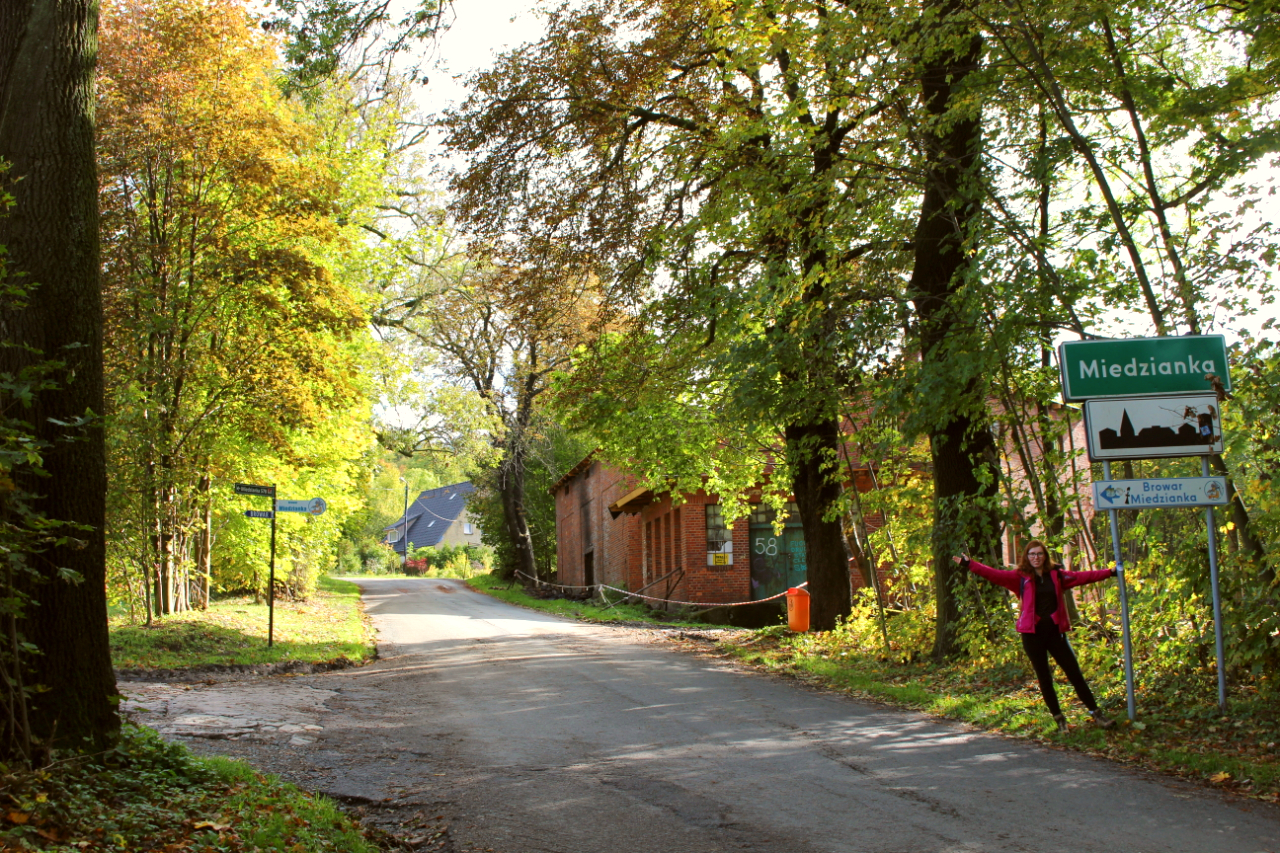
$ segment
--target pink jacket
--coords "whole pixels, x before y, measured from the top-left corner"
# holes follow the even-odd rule
[[[968,565],[970,571],[1019,595],[1021,600],[1021,610],[1015,629],[1020,633],[1034,633],[1036,623],[1035,584],[1032,578],[1016,570],[1004,570],[992,568],[971,559]],[[1113,577],[1115,573],[1110,569],[1076,572],[1053,567],[1049,570],[1058,594],[1058,607],[1052,617],[1059,630],[1066,632],[1071,628],[1066,608],[1064,590]]]

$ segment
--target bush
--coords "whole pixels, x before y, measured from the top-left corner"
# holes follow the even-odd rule
[[[493,562],[492,550],[484,546],[443,544],[412,549],[406,565],[406,572],[412,575],[459,578],[466,579],[489,572]]]

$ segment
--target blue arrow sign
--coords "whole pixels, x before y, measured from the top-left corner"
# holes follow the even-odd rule
[[[1188,507],[1197,508],[1227,505],[1226,481],[1221,477],[1185,477],[1181,478],[1152,478],[1125,480],[1095,481],[1093,487],[1095,508],[1099,510],[1119,509]]]
[[[272,511],[262,510],[244,510],[244,515],[249,518],[257,518],[268,519],[272,518],[274,514]]]

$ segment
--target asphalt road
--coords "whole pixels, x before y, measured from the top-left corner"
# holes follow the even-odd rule
[[[863,704],[647,642],[635,632],[573,623],[495,602],[452,580],[359,580],[380,636],[380,662],[360,670],[203,688],[207,701],[217,696],[247,724],[227,739],[203,740],[202,750],[235,753],[353,803],[439,820],[436,836],[415,838],[421,849],[492,850],[498,853],[705,853],[746,850],[780,853],[942,853],[1016,851],[1040,853],[1280,853],[1280,810],[1078,755],[1041,748],[905,712]],[[172,699],[170,724],[185,710],[211,712],[198,687]],[[253,733],[254,707],[270,696],[270,733]]]

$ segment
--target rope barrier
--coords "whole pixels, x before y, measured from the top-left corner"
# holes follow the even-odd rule
[[[620,593],[626,597],[631,597],[664,603],[706,608],[742,606],[761,603],[777,599],[786,595],[785,591],[764,599],[748,601],[725,603],[694,602],[668,599],[644,595],[603,584],[599,584],[592,586],[578,586],[558,584],[545,581],[530,576],[520,570],[516,570],[515,574],[529,579],[538,584],[566,589],[585,590],[601,590],[606,589]],[[795,587],[800,588],[808,587],[807,581]]]
[[[596,588],[596,586],[577,586],[558,584],[542,580],[538,578],[530,576],[520,570],[515,570],[515,574],[528,579],[537,584],[555,587],[563,589],[591,590]]]

